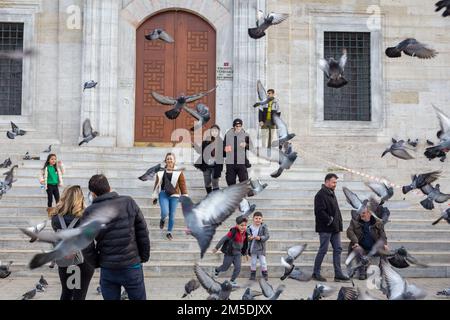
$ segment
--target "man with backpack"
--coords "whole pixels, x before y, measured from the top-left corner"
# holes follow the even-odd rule
[[[244,217],[240,216],[236,218],[236,226],[230,229],[230,230],[218,243],[212,251],[213,253],[217,253],[220,248],[224,255],[223,265],[215,269],[215,276],[218,276],[222,272],[226,272],[233,263],[234,267],[233,273],[230,281],[233,286],[237,286],[236,280],[240,273],[241,267],[241,257],[244,256],[248,259],[247,252],[248,251],[247,226],[248,219]]]

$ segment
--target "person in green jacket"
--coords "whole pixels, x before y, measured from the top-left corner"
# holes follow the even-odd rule
[[[63,181],[64,167],[61,161],[57,161],[57,156],[54,154],[50,154],[48,157],[42,170],[41,169],[40,183],[44,186],[47,193],[48,199],[47,211],[50,217],[54,197],[56,205],[60,199],[59,186],[63,186]]]

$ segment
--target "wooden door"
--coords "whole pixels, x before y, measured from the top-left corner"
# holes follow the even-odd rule
[[[175,97],[182,94],[189,95],[206,91],[214,87],[216,82],[216,37],[215,30],[203,19],[193,14],[183,11],[166,11],[151,17],[137,29],[136,95],[135,140],[137,144],[141,143],[148,144],[171,143],[171,133],[177,128],[184,128],[189,130],[194,124],[194,119],[183,111],[177,120],[170,120],[163,114],[172,107],[162,105],[155,101],[151,95],[152,90],[167,96]],[[156,28],[161,28],[165,30],[174,38],[175,42],[171,44],[160,41],[147,41],[144,36]],[[201,100],[187,105],[193,108],[200,102],[210,107],[211,119],[205,129],[209,128],[215,121],[215,92]]]

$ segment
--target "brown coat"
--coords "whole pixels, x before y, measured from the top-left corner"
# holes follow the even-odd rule
[[[186,184],[186,180],[183,172],[182,171],[178,171],[174,170],[172,176],[171,182],[174,187],[175,187],[176,193],[171,196],[174,197],[180,197],[178,196],[183,195],[187,196],[188,192]],[[152,197],[153,200],[158,199],[159,194],[161,190],[162,179],[165,171],[159,171],[156,176],[154,188],[153,192]]]
[[[347,236],[350,241],[349,246],[349,250],[351,250],[352,246],[361,241],[363,237],[363,232],[362,221],[359,216],[357,220],[352,219],[349,226],[347,230]],[[381,239],[387,244],[387,239],[386,235],[382,221],[376,219],[372,215],[371,220],[370,232],[375,242]]]

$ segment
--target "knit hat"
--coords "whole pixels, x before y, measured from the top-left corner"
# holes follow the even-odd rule
[[[236,224],[239,225],[243,223],[244,222],[248,222],[248,219],[246,217],[242,216],[238,216],[236,219]]]
[[[238,118],[234,120],[233,123],[233,127],[234,127],[239,124],[242,125],[243,125],[243,121],[240,119]]]

